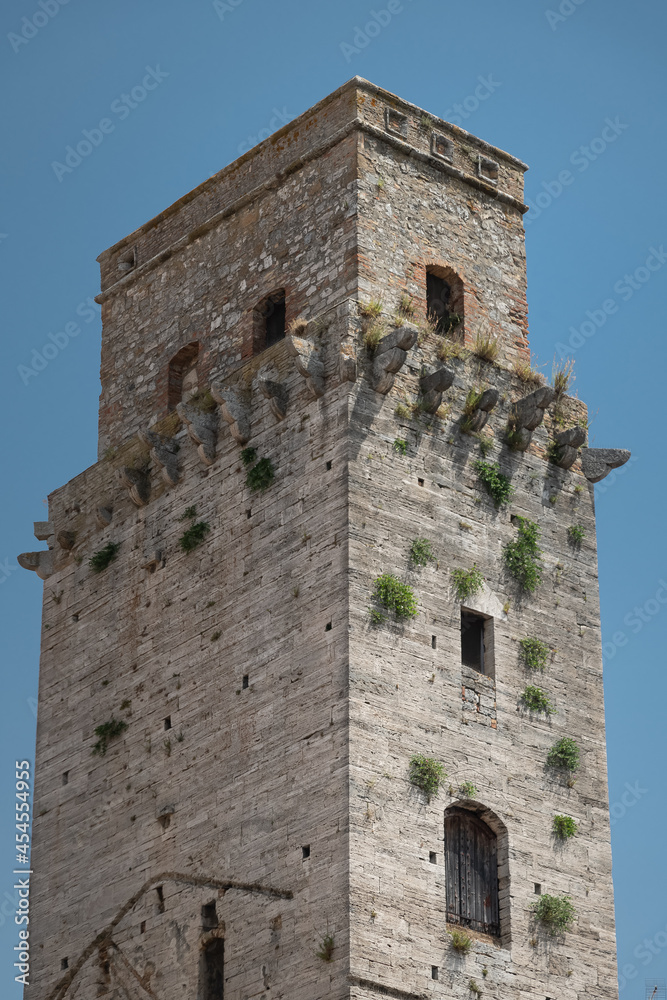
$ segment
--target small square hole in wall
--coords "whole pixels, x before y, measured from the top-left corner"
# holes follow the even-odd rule
[[[418,478],[418,486],[423,487],[424,485],[424,479],[422,478]]]
[[[164,730],[168,730],[172,728],[171,717],[169,716],[164,719]]]
[[[437,864],[437,856],[436,852],[429,852],[429,862],[433,864]]]
[[[431,977],[434,981],[439,979],[439,967],[435,966],[431,966]]]
[[[69,780],[69,771],[65,771],[62,775],[62,784],[63,786],[68,784]]]
[[[304,860],[309,858],[310,856],[310,845],[303,845],[302,848],[302,859]]]
[[[140,934],[144,934],[146,929],[146,922],[145,920],[140,922]]]
[[[249,685],[249,675],[245,674],[247,675],[243,675],[242,682],[242,687],[243,689],[247,689]]]
[[[478,176],[494,184],[497,184],[498,178],[498,163],[495,161],[480,155],[478,159]]]
[[[437,639],[435,635],[432,635],[431,641],[431,645],[432,649],[436,649],[437,647]]]
[[[67,959],[69,958],[65,957],[61,959],[61,963],[60,964],[61,970],[65,970],[67,969],[69,964]]]
[[[407,136],[408,120],[406,116],[396,110],[389,107],[385,107],[385,127],[387,131],[395,135],[403,136]]]
[[[326,464],[326,470],[329,471],[331,470],[332,466],[332,461],[327,461]]]
[[[332,622],[328,622],[325,627],[325,631],[330,631],[332,628]]]
[[[451,140],[440,133],[432,132],[431,137],[431,154],[434,156],[451,163],[453,158],[453,154],[454,146]]]
[[[541,884],[539,883],[534,883],[534,893],[538,895],[541,895]]]

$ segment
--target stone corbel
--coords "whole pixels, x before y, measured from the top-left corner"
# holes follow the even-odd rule
[[[250,437],[250,416],[248,403],[236,390],[229,388],[224,388],[218,383],[213,383],[210,388],[213,398],[220,406],[223,418],[229,425],[230,431],[234,439],[240,444],[246,444]]]
[[[288,394],[285,385],[264,377],[258,377],[257,384],[260,391],[265,398],[269,399],[270,408],[274,415],[279,420],[283,420],[286,416],[288,400]]]
[[[17,561],[22,568],[36,572],[40,579],[45,580],[54,572],[54,555],[52,551],[48,550],[41,551],[22,553],[17,556]]]
[[[586,429],[580,426],[576,426],[563,431],[559,432],[554,435],[554,439],[556,447],[553,459],[555,465],[565,470],[569,470],[576,460],[578,454],[578,450],[584,442],[586,437]]]
[[[116,470],[116,476],[120,484],[128,490],[131,499],[134,504],[139,507],[145,506],[148,502],[150,498],[151,489],[150,484],[150,476],[148,471],[140,469],[132,469],[127,467],[123,467]]]
[[[491,411],[497,403],[500,395],[498,390],[494,388],[490,388],[483,392],[473,412],[469,414],[465,417],[465,423],[462,429],[468,433],[475,434],[480,432],[486,425]]]
[[[55,535],[55,528],[53,522],[49,521],[40,521],[36,522],[33,522],[34,528],[34,535],[37,540],[50,542],[49,541]]]
[[[394,377],[406,361],[408,351],[417,342],[418,334],[417,328],[410,324],[404,324],[381,339],[374,351],[372,375],[374,389],[381,394],[387,394],[394,384]]]
[[[441,405],[443,392],[447,390],[452,384],[454,380],[454,373],[446,368],[441,368],[430,374],[420,378],[420,388],[422,396],[420,403],[421,408],[426,412],[434,414]]]
[[[109,525],[111,522],[113,514],[112,508],[102,506],[98,506],[96,510],[96,521],[99,528],[103,528]]]
[[[186,425],[191,438],[198,446],[198,454],[202,462],[209,467],[215,460],[216,454],[218,421],[218,413],[206,413],[187,404],[181,403],[176,406],[178,415]]]
[[[287,337],[287,346],[289,354],[296,359],[296,368],[305,379],[309,390],[316,399],[324,395],[324,365],[313,342],[309,340],[292,335]]]
[[[587,480],[593,483],[601,482],[612,470],[625,464],[631,458],[631,452],[624,449],[596,449],[586,448],[581,451],[583,473]]]
[[[509,425],[512,432],[512,446],[514,450],[525,451],[528,447],[532,438],[533,431],[542,423],[545,411],[555,397],[555,390],[550,386],[542,386],[513,404],[510,412]]]
[[[139,439],[151,449],[151,457],[161,469],[162,478],[169,487],[177,484],[181,477],[181,472],[177,458],[178,444],[173,438],[164,438],[150,429],[145,431],[139,431]]]
[[[68,530],[59,530],[56,535],[56,540],[61,548],[66,551],[70,551],[73,549],[76,539],[76,532]]]
[[[345,345],[341,347],[339,355],[339,375],[341,382],[349,381],[356,382],[357,373],[356,358],[355,360],[354,349],[350,346]]]

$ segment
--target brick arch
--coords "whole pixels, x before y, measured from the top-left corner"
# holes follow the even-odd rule
[[[184,380],[186,376],[195,366],[199,355],[200,345],[198,341],[191,341],[179,350],[169,361],[167,379],[167,406],[169,411],[173,411],[182,400]]]
[[[509,843],[507,827],[497,814],[475,800],[466,799],[453,804],[444,812],[444,851],[446,871],[446,903],[448,924],[479,933],[488,933],[500,940],[503,948],[510,944]],[[460,907],[456,901],[463,882],[468,893],[477,891],[484,894],[476,908]],[[457,858],[462,854],[467,860],[467,872],[461,872]]]

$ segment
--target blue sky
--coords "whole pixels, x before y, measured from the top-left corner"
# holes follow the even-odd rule
[[[0,705],[0,977],[4,996],[19,997],[12,970],[13,779],[15,759],[33,758],[42,583],[16,565],[15,553],[38,548],[31,522],[46,518],[44,497],[95,461],[100,340],[99,309],[89,301],[100,290],[96,255],[357,73],[527,161],[526,198],[535,209],[527,228],[531,347],[548,375],[555,354],[575,357],[578,394],[590,405],[593,445],[631,448],[634,461],[596,488],[618,944],[623,1000],[644,996],[644,979],[667,978],[667,926],[664,830],[667,825],[664,764],[665,640],[667,562],[662,524],[666,481],[661,374],[665,368],[664,304],[667,281],[667,223],[664,192],[666,90],[664,48],[667,8],[653,0],[512,0],[473,0],[466,4],[429,0],[317,3],[312,0],[163,0],[159,3],[40,0],[4,0],[1,16],[4,154],[0,250],[4,286],[2,391],[5,488],[2,492],[0,583],[5,694]],[[84,138],[86,129],[96,145],[78,164],[66,151]],[[487,82],[483,101],[474,97],[481,78]],[[383,24],[365,32],[374,10]]]

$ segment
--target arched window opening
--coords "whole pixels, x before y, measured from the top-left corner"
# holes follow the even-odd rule
[[[477,816],[468,810],[452,807],[445,815],[446,910],[446,922],[466,926],[474,930],[497,936],[500,931],[497,847],[496,834]]]
[[[454,334],[458,336],[462,336],[464,315],[464,305],[463,284],[461,280],[451,268],[439,267],[429,267],[426,272],[426,291],[427,315],[436,325],[437,332],[443,335]]]
[[[199,350],[199,342],[193,341],[179,350],[169,362],[167,399],[169,412],[173,410],[186,397],[190,396],[197,388],[197,371],[196,367]]]
[[[198,1000],[223,1000],[224,992],[224,938],[212,938],[204,947],[201,955]]]
[[[285,337],[285,289],[280,289],[268,296],[255,307],[253,315],[253,353],[257,354],[276,343]]]

